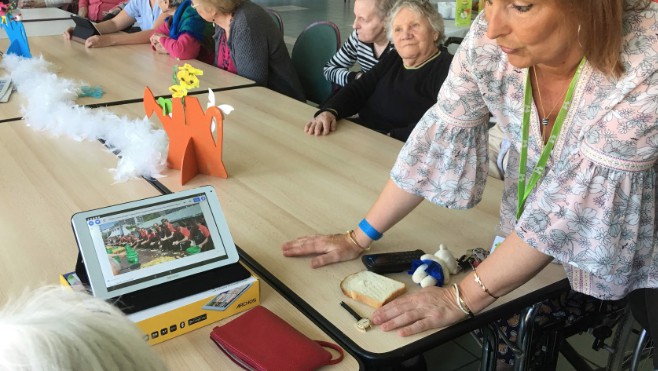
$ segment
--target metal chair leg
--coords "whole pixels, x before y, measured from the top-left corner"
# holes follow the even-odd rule
[[[535,318],[542,304],[541,303],[537,303],[524,309],[521,314],[519,320],[519,325],[517,341],[517,345],[520,351],[519,353],[515,353],[515,360],[514,367],[515,371],[525,371],[528,367],[529,355],[529,351],[535,324]]]
[[[641,358],[642,352],[647,342],[648,338],[648,334],[646,330],[647,329],[643,329],[640,334],[637,343],[633,352],[630,367],[630,371],[637,371]]]
[[[495,330],[499,327],[495,323],[491,323],[481,328],[482,336],[482,357],[480,366],[480,370],[485,371],[495,371],[496,369],[497,358],[498,336],[498,332]]]

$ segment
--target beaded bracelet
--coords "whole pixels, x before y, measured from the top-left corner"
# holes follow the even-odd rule
[[[474,318],[474,314],[460,296],[458,284],[454,282],[453,287],[455,291],[456,303],[460,310],[466,315],[471,318]]]
[[[371,239],[374,241],[379,240],[382,236],[382,234],[369,224],[369,223],[364,217],[359,224],[358,226],[363,232],[365,234]]]
[[[487,288],[481,280],[477,272],[475,267],[473,267],[473,271],[475,282],[479,285],[481,289],[491,297],[495,299],[498,299],[499,297],[492,294]]]
[[[355,237],[354,234],[354,230],[350,230],[346,232],[346,236],[348,240],[353,245],[364,251],[366,251],[370,250],[371,246],[363,247],[357,242]]]

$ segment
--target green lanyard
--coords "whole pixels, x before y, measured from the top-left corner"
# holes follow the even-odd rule
[[[550,136],[530,177],[526,187],[526,175],[528,144],[530,121],[530,115],[532,107],[532,90],[529,73],[526,81],[524,99],[524,112],[522,126],[522,138],[519,169],[518,190],[517,221],[519,219],[523,211],[526,199],[536,185],[538,181],[543,174],[549,156],[554,146],[571,103],[574,89],[580,74],[584,65],[585,58],[583,57],[573,77],[566,94],[565,99],[554,123]]]

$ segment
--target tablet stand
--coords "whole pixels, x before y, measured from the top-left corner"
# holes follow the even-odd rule
[[[146,309],[199,293],[246,279],[251,276],[250,272],[246,269],[238,262],[204,272],[181,278],[127,294],[111,299],[111,303],[115,305],[126,314],[134,313]],[[75,271],[79,278],[87,288],[89,286],[89,281],[87,272],[82,255],[78,253]]]

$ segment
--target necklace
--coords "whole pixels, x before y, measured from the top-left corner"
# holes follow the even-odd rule
[[[543,102],[540,88],[539,87],[539,82],[537,76],[536,70],[536,66],[533,66],[533,71],[535,79],[537,90],[539,97],[539,102],[542,110],[545,115],[541,120],[541,123],[544,128],[549,124],[549,120],[548,119],[559,103],[564,101],[564,97],[566,94],[566,89],[565,91],[560,98],[555,104],[551,110],[547,115],[546,111],[543,105]],[[544,134],[543,131],[542,129],[542,134]]]

